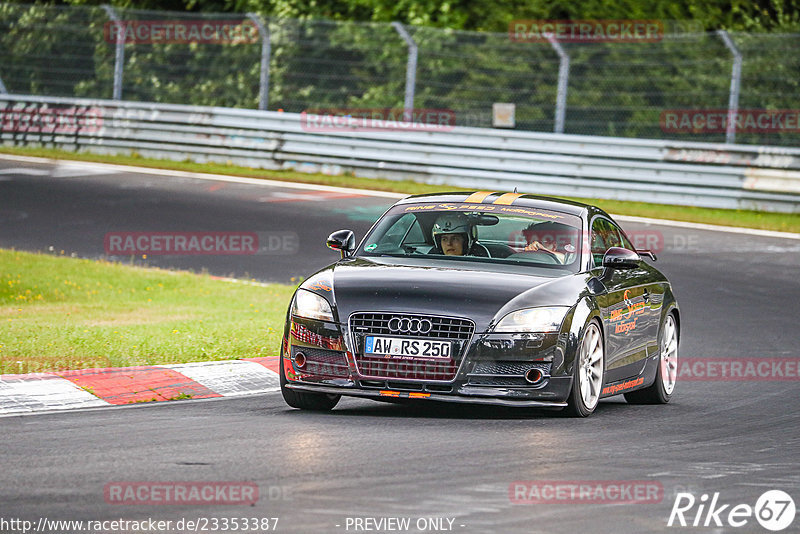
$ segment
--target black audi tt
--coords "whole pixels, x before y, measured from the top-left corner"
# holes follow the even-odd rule
[[[619,225],[599,207],[529,194],[485,192],[417,195],[398,201],[374,225],[358,246],[351,230],[333,232],[326,244],[341,253],[341,259],[311,276],[296,291],[288,309],[281,351],[280,381],[284,399],[293,408],[330,411],[344,395],[400,402],[417,399],[521,407],[564,408],[574,416],[589,416],[602,398],[623,393],[629,403],[667,403],[676,384],[680,311],[666,277],[642,258],[656,259],[650,251],[637,251]]]

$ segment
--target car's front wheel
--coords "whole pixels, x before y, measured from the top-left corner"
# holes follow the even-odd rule
[[[605,362],[604,345],[601,331],[596,321],[591,321],[586,328],[577,351],[573,375],[573,386],[568,401],[567,414],[576,417],[586,417],[594,412],[599,401],[602,387],[605,369]]]
[[[679,333],[675,316],[671,312],[664,322],[661,335],[659,366],[654,383],[647,388],[631,392],[624,395],[627,402],[631,404],[666,404],[671,398],[677,381],[678,361],[678,351]]]
[[[295,391],[286,387],[287,381],[285,377],[284,364],[282,360],[279,367],[281,392],[286,403],[291,407],[305,410],[316,411],[330,411],[336,406],[342,396],[338,395]]]

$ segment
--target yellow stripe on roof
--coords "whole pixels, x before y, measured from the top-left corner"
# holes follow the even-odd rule
[[[493,193],[490,191],[479,191],[481,192],[476,192],[470,195],[464,202],[467,203],[482,203],[486,198]]]
[[[523,193],[505,193],[495,200],[492,204],[510,205],[517,199],[523,195]]]

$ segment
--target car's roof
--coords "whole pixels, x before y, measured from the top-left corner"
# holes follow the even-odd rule
[[[401,200],[398,204],[425,202],[448,203],[501,204],[546,209],[574,215],[580,216],[590,209],[599,209],[590,205],[557,198],[512,192],[476,191],[472,192],[451,192],[414,195]]]

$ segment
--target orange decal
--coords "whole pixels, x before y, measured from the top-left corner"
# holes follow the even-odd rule
[[[420,393],[412,392],[410,393],[409,394],[409,398],[426,398],[430,397],[430,393]]]
[[[517,199],[524,195],[520,193],[506,193],[501,195],[498,199],[494,201],[494,204],[506,205],[510,205]]]
[[[311,284],[306,287],[307,289],[320,290],[330,292],[332,289],[330,282],[323,280],[318,280]]]
[[[400,393],[395,391],[382,390],[380,393],[381,396],[396,397],[400,397]]]
[[[624,292],[623,297],[625,302],[628,302],[627,307],[624,309],[610,310],[609,322],[621,321],[623,319],[629,319],[635,315],[637,316],[642,314],[645,310],[645,303],[641,302],[633,303],[628,301],[630,300],[628,295],[630,291],[629,289]],[[636,318],[632,321],[617,325],[616,328],[615,333],[627,332],[636,328]]]
[[[636,329],[636,323],[637,319],[633,319],[632,321],[625,322],[621,322],[615,326],[615,333],[626,333],[632,330]]]
[[[464,202],[467,203],[482,203],[486,198],[492,194],[492,192],[486,191],[479,191],[481,192],[476,192],[467,197]]]
[[[641,376],[640,378],[605,387],[602,391],[602,394],[613,394],[636,387],[643,384],[643,379]]]

